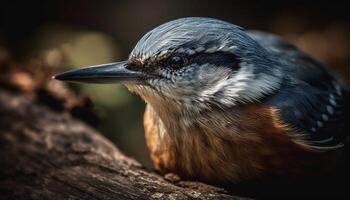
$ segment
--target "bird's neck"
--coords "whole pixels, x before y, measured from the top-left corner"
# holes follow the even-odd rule
[[[160,136],[166,136],[175,141],[181,137],[185,139],[187,135],[192,135],[196,132],[215,132],[219,128],[226,123],[230,123],[237,120],[240,112],[238,108],[233,107],[229,109],[233,112],[225,112],[219,107],[211,108],[200,105],[195,104],[197,103],[189,104],[183,104],[185,103],[166,99],[162,99],[146,98],[145,100],[147,104],[147,111],[150,115],[152,121],[160,127]],[[216,124],[212,122],[220,122],[220,124]],[[208,122],[213,124],[208,126]],[[224,116],[227,115],[227,118]],[[231,113],[228,115],[226,114]]]
[[[172,134],[172,132],[186,132],[188,128],[193,125],[194,121],[198,121],[198,117],[204,112],[203,107],[197,103],[188,103],[178,100],[168,98],[151,90],[147,87],[137,86],[126,86],[129,90],[136,93],[147,103],[147,107],[151,110],[152,115],[154,115],[157,119],[157,123],[160,123],[164,128],[168,134]]]
[[[150,111],[153,115],[159,119],[158,123],[161,123],[165,130],[166,134],[172,135],[181,133],[184,134],[189,131],[188,129],[193,126],[195,120],[199,118],[200,112],[195,109],[194,105],[190,106],[186,106],[178,102],[170,101],[163,99],[159,101],[150,99],[146,100]]]

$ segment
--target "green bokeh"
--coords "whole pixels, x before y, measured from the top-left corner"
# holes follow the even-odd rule
[[[150,167],[149,157],[147,149],[145,145],[142,122],[144,109],[144,102],[138,97],[130,92],[123,86],[111,84],[109,85],[99,85],[90,84],[86,85],[80,85],[80,93],[87,95],[93,100],[96,111],[102,120],[99,128],[103,134],[116,144],[123,152],[135,158],[144,164]]]

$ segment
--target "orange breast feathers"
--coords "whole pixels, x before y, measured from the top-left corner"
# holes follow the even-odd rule
[[[144,117],[145,137],[155,168],[163,173],[170,172],[176,173],[183,177],[215,183],[229,183],[260,178],[265,176],[276,175],[280,176],[288,175],[293,176],[316,173],[314,167],[316,163],[320,164],[319,153],[309,147],[285,124],[281,120],[276,109],[259,104],[254,104],[245,106],[234,112],[225,113],[219,112],[197,117],[192,123],[185,128],[178,128],[174,125],[164,124],[163,121],[172,121],[170,120],[162,120],[150,105],[147,105],[146,111]],[[178,123],[178,120],[174,119],[172,123]]]

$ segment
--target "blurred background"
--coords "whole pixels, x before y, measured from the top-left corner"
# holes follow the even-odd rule
[[[1,1],[0,6],[0,76],[4,68],[33,68],[37,70],[49,71],[51,74],[71,68],[111,62],[127,59],[129,53],[140,37],[148,31],[156,26],[173,19],[190,16],[201,16],[217,18],[228,21],[248,29],[258,29],[268,31],[280,35],[315,57],[326,63],[337,71],[344,80],[350,80],[350,17],[349,10],[345,3],[333,1],[274,1],[226,0],[218,1],[154,0],[140,1],[105,0],[101,1],[83,0],[61,1],[57,0],[45,1]],[[93,110],[99,115],[100,121],[93,121],[98,129],[128,155],[133,157],[150,167],[147,149],[144,140],[142,122],[144,104],[136,95],[129,93],[123,86],[109,85],[68,85],[80,96],[89,96],[94,104]],[[8,81],[19,81],[25,89],[33,87],[26,76],[19,74],[9,78]],[[35,77],[39,80],[47,80],[51,77]]]

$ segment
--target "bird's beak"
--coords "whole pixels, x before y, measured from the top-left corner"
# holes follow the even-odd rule
[[[141,83],[146,78],[146,74],[142,72],[136,71],[131,70],[127,68],[127,62],[125,61],[123,62],[111,63],[87,67],[79,69],[72,70],[56,75],[53,78],[57,80],[74,82],[91,83],[111,83],[132,84],[136,84]]]

